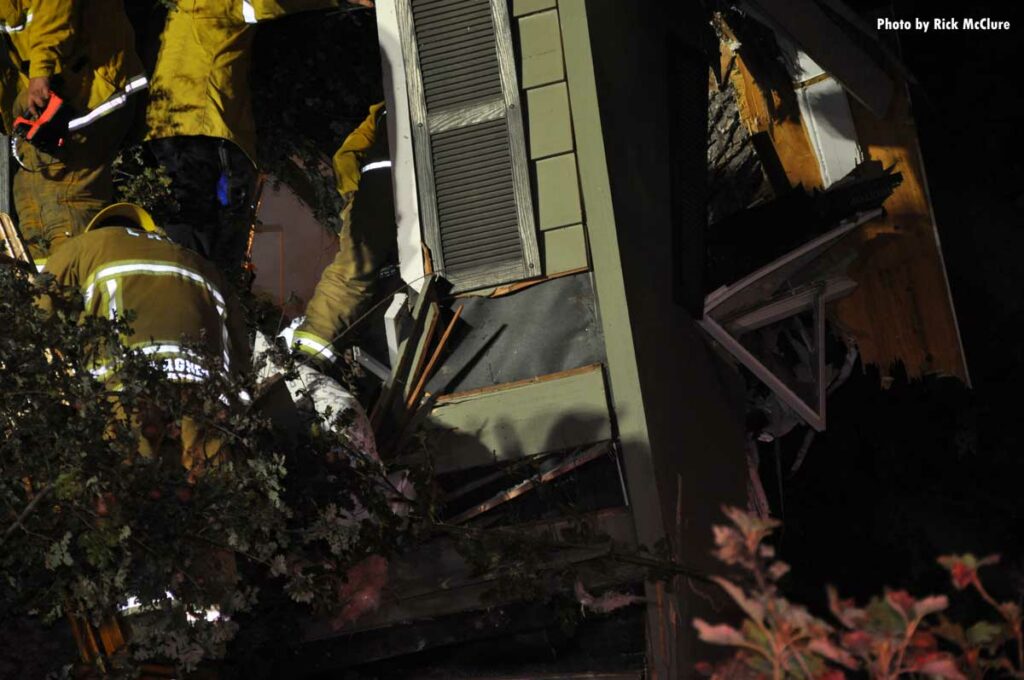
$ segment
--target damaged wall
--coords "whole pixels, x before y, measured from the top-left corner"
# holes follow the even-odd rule
[[[938,373],[969,379],[921,161],[909,95],[901,77],[894,72],[888,74],[898,83],[885,118],[878,118],[856,99],[848,97],[859,143],[866,158],[877,160],[903,174],[903,182],[883,205],[887,214],[861,228],[862,253],[849,272],[859,285],[856,291],[838,305],[838,319],[857,339],[864,363],[878,364],[885,373],[895,362],[903,362],[911,376]],[[727,31],[723,40],[723,63],[738,95],[742,118],[751,132],[766,132],[791,184],[820,189],[823,183],[818,161],[801,117],[784,103],[793,97],[788,83],[757,77],[766,68],[744,59],[744,47]]]

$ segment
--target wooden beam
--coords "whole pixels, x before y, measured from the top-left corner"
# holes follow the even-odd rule
[[[633,336],[630,330],[630,312],[612,195],[608,161],[605,147],[586,0],[559,0],[564,55],[579,174],[596,295],[600,303],[600,318],[604,334],[613,409],[616,415],[617,433],[621,442],[632,511],[640,544],[652,547],[666,536],[657,476]],[[648,650],[648,677],[657,680],[679,677],[677,664],[676,605],[657,600],[655,583],[646,581],[645,590],[648,600],[646,615]],[[673,638],[670,644],[655,644],[654,639]]]
[[[768,108],[768,101],[773,101],[777,110],[783,100],[779,93],[764,89],[755,81],[751,72],[740,54],[734,52],[729,44],[722,43],[723,56],[728,55],[735,59],[729,77],[736,92],[740,118],[751,134],[766,133],[774,146],[776,156],[781,163],[790,186],[801,185],[808,189],[822,187],[822,180],[818,162],[805,127],[799,117],[790,118],[774,115]]]

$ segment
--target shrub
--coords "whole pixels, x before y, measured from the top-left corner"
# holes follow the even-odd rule
[[[967,626],[939,615],[950,607],[947,595],[933,595],[918,599],[903,591],[887,590],[860,608],[851,600],[841,599],[833,588],[828,589],[829,610],[841,626],[835,627],[786,599],[778,584],[790,567],[774,557],[774,549],[765,542],[780,523],[774,520],[761,519],[733,507],[724,509],[732,525],[715,527],[716,557],[739,572],[739,579],[713,578],[745,615],[739,628],[726,624],[713,625],[698,618],[693,622],[702,641],[735,648],[733,656],[717,664],[699,663],[699,669],[713,678],[752,678],[837,680],[851,674],[885,680],[906,677],[944,678],[951,680],[990,677],[1022,677],[1021,615],[1019,606],[1011,602],[998,602],[985,590],[977,570],[997,562],[997,556],[978,559],[971,555],[944,556],[938,562],[948,570],[955,590],[973,589],[999,616],[999,621],[979,621]]]
[[[380,463],[352,446],[338,428],[323,419],[287,431],[273,425],[256,404],[248,404],[238,395],[257,392],[252,375],[226,376],[216,370],[216,359],[203,357],[212,377],[201,384],[171,383],[148,359],[120,343],[132,320],[82,317],[80,292],[59,288],[50,277],[32,277],[11,267],[0,267],[0,466],[0,621],[38,617],[50,623],[68,614],[99,624],[132,598],[146,614],[131,618],[132,639],[129,651],[113,661],[127,668],[142,659],[166,661],[186,671],[205,658],[224,656],[244,614],[269,601],[301,603],[323,613],[337,614],[361,595],[360,584],[376,582],[382,559],[402,543],[406,524],[389,509],[391,497]],[[216,436],[231,453],[222,462],[182,469],[182,430],[190,428]],[[118,381],[99,382],[89,370],[101,359],[110,361]],[[35,302],[45,294],[53,311],[45,311]]]

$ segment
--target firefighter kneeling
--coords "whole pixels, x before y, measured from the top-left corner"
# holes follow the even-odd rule
[[[209,371],[194,346],[219,360],[221,370],[230,373],[248,366],[250,353],[244,325],[220,272],[202,256],[167,239],[144,208],[124,203],[112,205],[99,212],[81,235],[69,239],[48,260],[43,271],[54,276],[58,283],[81,290],[85,316],[117,318],[133,309],[132,333],[122,339],[126,347],[137,350],[150,359],[174,382],[199,383],[209,378]],[[227,446],[217,434],[186,415],[180,421],[180,437],[168,436],[170,429],[161,419],[165,404],[153,404],[152,414],[136,407],[128,414],[119,404],[114,406],[120,418],[129,419],[139,435],[140,455],[179,455],[191,483],[208,465],[214,465],[228,456]],[[236,574],[230,554],[210,556],[221,565],[215,568],[214,580],[230,583]],[[114,366],[101,362],[92,371],[99,378],[109,383],[116,394],[118,376]]]

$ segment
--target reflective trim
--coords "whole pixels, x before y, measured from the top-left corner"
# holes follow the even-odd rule
[[[161,354],[172,353],[177,354],[194,355],[194,353],[176,343],[164,343],[160,344],[140,346],[136,346],[135,349],[139,349],[144,355]]]
[[[169,355],[155,357],[162,361],[162,369],[169,378],[176,380],[201,381],[209,378],[209,371],[194,359],[197,355],[192,351],[176,343],[165,342],[160,344],[143,346],[140,351],[145,355]]]
[[[369,163],[365,165],[361,168],[361,173],[364,173],[380,169],[390,169],[392,166],[392,160],[383,160]]]
[[[300,351],[313,356],[321,356],[331,362],[337,361],[337,354],[331,349],[330,344],[325,340],[309,333],[303,332],[295,332],[294,347]]]
[[[108,316],[112,321],[116,318],[118,310],[117,305],[117,283],[116,279],[109,279],[106,285],[108,296]]]
[[[257,23],[258,20],[256,16],[255,9],[250,0],[242,0],[242,12],[243,20],[248,24],[252,24]]]
[[[68,126],[69,131],[75,131],[92,123],[110,113],[125,106],[129,96],[135,92],[148,87],[148,79],[142,74],[129,80],[122,91],[114,94],[84,115],[69,121]]]
[[[176,381],[201,382],[209,378],[209,371],[193,359],[197,355],[192,351],[174,342],[163,342],[157,344],[135,345],[131,348],[138,350],[145,356],[151,356],[168,378]],[[112,371],[110,365],[106,364],[90,368],[90,372],[96,379],[102,379]]]
[[[111,265],[98,270],[89,277],[90,282],[83,293],[88,300],[91,296],[91,288],[105,278],[134,274],[139,275],[175,275],[195,282],[203,286],[209,292],[216,302],[219,309],[226,306],[224,297],[217,288],[198,272],[175,264],[156,261],[150,262],[134,262]]]
[[[230,368],[230,355],[229,350],[230,342],[230,338],[226,322],[226,309],[222,306],[217,306],[217,311],[221,321],[222,360],[225,372]]]
[[[0,32],[11,34],[20,32],[25,29],[32,20],[33,14],[30,10],[26,15],[23,23],[16,26],[10,26],[1,22],[0,23]]]
[[[224,297],[217,288],[198,272],[176,264],[155,261],[123,262],[110,265],[96,271],[87,279],[88,283],[83,292],[86,304],[92,299],[96,286],[101,284],[105,279],[108,291],[116,290],[116,280],[122,277],[136,275],[168,275],[183,278],[199,285],[209,292],[215,303],[215,308],[220,321],[223,369],[227,372],[230,368],[230,337],[227,325],[226,303]],[[202,377],[208,377],[207,371],[192,361],[184,365],[173,364],[164,368],[168,374],[192,373]],[[186,353],[179,345],[165,344],[159,347],[165,347],[167,352]],[[116,313],[116,301],[111,303],[110,314]],[[142,350],[148,354],[158,352],[147,347]]]

